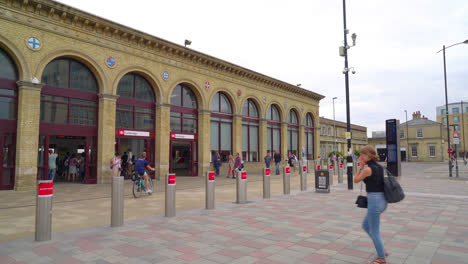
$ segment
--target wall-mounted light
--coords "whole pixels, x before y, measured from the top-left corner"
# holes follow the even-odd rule
[[[192,41],[186,39],[184,43],[185,45],[186,48],[188,45],[191,45]]]

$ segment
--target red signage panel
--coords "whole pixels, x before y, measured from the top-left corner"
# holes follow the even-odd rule
[[[169,174],[168,177],[168,185],[175,185],[176,183],[176,175],[174,174]]]
[[[48,181],[44,182],[39,182],[38,187],[38,197],[49,197],[53,195],[53,182],[51,181]]]
[[[317,165],[317,170],[321,170],[321,166],[319,165]]]
[[[303,166],[303,172],[306,172],[307,170],[307,166]]]
[[[215,181],[215,173],[213,172],[208,172],[208,181]]]
[[[266,176],[270,176],[271,171],[268,167],[266,170],[265,168],[265,174]]]
[[[242,180],[246,180],[247,178],[247,172],[243,171],[242,173],[241,171],[241,178]]]
[[[289,174],[290,174],[291,170],[290,167],[286,167],[286,173]]]
[[[333,169],[333,164],[330,164],[330,167],[328,168]]]
[[[340,168],[342,169],[343,168],[343,164],[340,164]]]

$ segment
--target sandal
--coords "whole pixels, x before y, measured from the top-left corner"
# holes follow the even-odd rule
[[[387,263],[385,259],[379,258],[374,259],[376,260],[370,261],[366,264],[385,264]]]

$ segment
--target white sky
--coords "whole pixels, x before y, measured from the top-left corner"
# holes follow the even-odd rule
[[[336,119],[346,122],[345,82],[343,73],[344,58],[339,56],[338,48],[343,42],[343,17],[341,0],[239,0],[231,1],[209,0],[134,0],[60,0],[65,4],[178,44],[183,45],[185,38],[192,41],[190,48],[292,84],[302,84],[302,88],[308,89],[326,96],[320,103],[320,116],[333,119],[332,98],[336,96],[335,105]],[[436,120],[436,107],[445,104],[442,52],[436,54],[444,44],[448,46],[468,39],[468,0],[347,0],[347,27],[357,34],[357,45],[349,50],[349,66],[356,68],[356,74],[350,74],[350,91],[351,123],[368,126],[368,136],[372,131],[385,130],[385,119],[397,118],[404,122],[406,109],[410,120],[412,112],[419,111],[432,120]],[[449,102],[468,100],[468,45],[462,44],[446,50],[448,89]]]

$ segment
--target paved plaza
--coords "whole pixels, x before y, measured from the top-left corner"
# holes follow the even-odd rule
[[[267,200],[262,199],[260,175],[250,176],[248,203],[243,205],[235,204],[235,183],[229,179],[217,179],[217,204],[214,210],[204,210],[204,189],[199,180],[191,178],[178,181],[178,201],[177,216],[173,218],[163,217],[164,201],[161,189],[152,196],[133,199],[126,189],[125,207],[126,221],[123,227],[109,228],[110,195],[105,186],[66,185],[57,187],[54,203],[54,217],[53,221],[54,231],[51,242],[33,242],[34,230],[34,216],[31,195],[18,196],[16,192],[2,192],[1,224],[0,263],[144,263],[340,263],[363,263],[376,257],[372,243],[360,226],[366,210],[355,207],[354,202],[359,191],[359,185],[355,185],[353,191],[349,191],[346,184],[335,184],[330,193],[315,193],[313,186],[313,176],[309,175],[309,189],[305,192],[298,191],[299,176],[291,179],[292,193],[287,196],[280,194],[282,182],[280,177],[272,178],[273,197]],[[460,163],[460,178],[448,178],[447,163],[413,163],[403,165],[402,185],[406,192],[406,200],[396,204],[390,204],[382,217],[381,229],[386,250],[391,254],[387,259],[388,263],[468,263],[468,168]],[[5,224],[11,225],[9,230],[22,235],[8,233]],[[85,223],[70,226],[62,223],[75,222]],[[76,196],[76,191],[81,192],[85,197]],[[87,211],[92,212],[85,215],[77,215]],[[21,233],[22,227],[29,230]],[[67,210],[61,207],[76,208]]]

